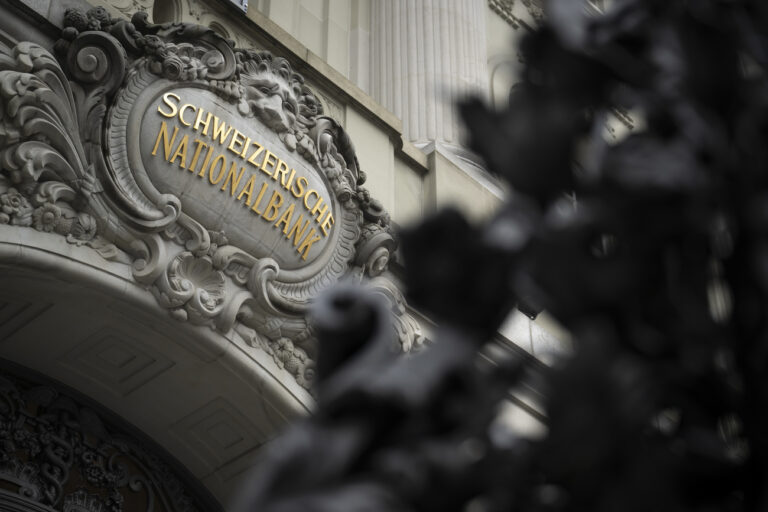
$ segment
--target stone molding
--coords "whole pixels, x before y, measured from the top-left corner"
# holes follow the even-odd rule
[[[159,305],[179,320],[226,333],[234,329],[268,353],[304,387],[310,386],[314,370],[315,340],[304,316],[316,293],[340,279],[368,282],[390,299],[401,347],[407,349],[423,340],[417,322],[407,319],[400,292],[388,277],[387,267],[396,247],[388,215],[362,185],[365,180],[350,139],[339,123],[323,114],[321,103],[286,61],[267,52],[237,49],[209,28],[184,23],[150,24],[144,12],[135,13],[131,21],[111,18],[103,7],[85,11],[67,10],[62,35],[55,48],[60,60],[34,42],[20,42],[6,55],[0,55],[0,94],[5,115],[0,120],[0,223],[60,234],[73,244],[89,246],[105,258],[131,265],[133,278],[155,295]],[[333,193],[340,211],[332,247],[307,267],[283,270],[275,259],[256,255],[229,242],[225,233],[206,227],[206,221],[187,214],[178,196],[157,190],[131,150],[130,118],[147,87],[193,86],[211,91],[246,117],[251,115],[275,132],[284,145],[314,167]],[[258,108],[259,100],[243,81],[249,72],[257,72],[268,80],[288,82],[299,112],[280,123]]]
[[[492,11],[499,15],[500,17],[515,29],[520,28],[521,24],[519,19],[514,14],[514,0],[488,0],[488,4]]]

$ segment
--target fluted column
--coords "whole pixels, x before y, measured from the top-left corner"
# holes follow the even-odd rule
[[[487,94],[485,0],[371,0],[371,95],[402,120],[405,137],[417,144],[425,144],[433,141],[455,145],[459,143],[459,123],[454,101],[470,94]]]

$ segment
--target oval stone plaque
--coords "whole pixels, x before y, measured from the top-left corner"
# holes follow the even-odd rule
[[[233,105],[204,89],[186,87],[163,92],[151,101],[141,121],[140,149],[142,161],[151,182],[161,192],[180,197],[183,211],[210,230],[223,231],[230,242],[257,257],[272,257],[285,269],[295,269],[308,265],[321,255],[332,240],[338,205],[322,173],[297,153],[285,146],[276,133],[256,118],[242,116]]]

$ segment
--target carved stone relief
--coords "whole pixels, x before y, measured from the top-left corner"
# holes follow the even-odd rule
[[[310,383],[316,346],[305,315],[317,292],[340,279],[368,280],[391,300],[403,349],[421,341],[417,323],[407,317],[400,295],[385,272],[396,247],[388,214],[363,186],[365,179],[350,138],[338,121],[324,115],[322,104],[286,60],[266,52],[239,49],[207,27],[182,23],[150,24],[146,12],[137,12],[130,21],[112,18],[103,7],[85,12],[69,10],[55,51],[58,58],[34,43],[22,42],[0,57],[0,94],[3,110],[0,119],[0,223],[65,236],[70,243],[90,246],[104,257],[131,264],[134,279],[147,288],[174,318],[226,333],[234,329],[259,350],[266,350],[306,388]],[[257,198],[256,173],[243,179],[245,164],[262,152],[264,162],[250,171],[268,173],[268,161],[276,168],[270,185],[275,188],[265,213],[258,210],[267,182]],[[207,163],[215,145],[220,154],[212,161],[205,192],[190,189],[205,180],[206,162],[198,175],[190,147],[202,136],[197,147],[208,146]],[[275,223],[260,235],[237,220],[242,213]],[[202,104],[216,114],[210,135],[204,121]],[[289,257],[278,247],[292,244],[300,256]],[[303,188],[292,184],[294,174],[305,176]],[[303,225],[301,216],[294,221],[294,208],[309,218]],[[310,204],[310,186],[317,198]],[[256,134],[268,142],[256,143]]]
[[[538,23],[542,23],[544,19],[544,4],[543,0],[521,0],[522,3],[526,8],[533,19]]]
[[[345,112],[343,106],[338,103],[328,96],[320,92],[313,90],[314,94],[320,100],[324,110],[330,117],[339,122],[342,127],[345,126]]]
[[[488,0],[488,4],[491,9],[514,28],[516,29],[520,28],[519,19],[513,14],[514,4],[514,0]]]
[[[488,4],[491,9],[514,28],[516,29],[521,26],[521,19],[514,14],[515,0],[488,0]],[[544,4],[543,0],[519,0],[523,6],[534,21],[540,24],[544,21],[545,13]],[[591,13],[601,13],[605,11],[605,4],[604,0],[586,0],[584,7]]]
[[[52,387],[36,385],[0,370],[0,510],[31,510],[73,512],[119,512],[135,510],[150,510],[169,512],[185,512],[206,511],[215,506],[209,498],[203,504],[173,472],[160,454],[103,419],[99,413]]]
[[[113,0],[109,3],[116,11],[125,16],[130,16],[134,13],[140,11],[146,12],[150,15],[152,14],[153,0]]]
[[[227,23],[225,16],[213,9],[211,4],[197,0],[185,0],[182,4],[186,12],[183,19],[192,21],[198,24],[211,27],[218,27],[226,32],[226,36],[234,41],[236,47],[241,48],[254,48],[254,42],[245,34],[232,24]]]
[[[515,13],[515,0],[488,0],[488,4],[491,9],[514,28],[517,29],[523,26],[527,26],[525,22],[520,19]],[[529,15],[536,23],[542,23],[544,19],[544,9],[542,0],[518,0]]]

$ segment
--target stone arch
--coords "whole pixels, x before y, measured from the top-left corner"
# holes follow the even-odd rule
[[[109,409],[163,447],[223,504],[237,492],[260,446],[280,432],[290,419],[306,413],[312,400],[308,392],[287,379],[268,354],[250,348],[246,340],[235,331],[223,335],[210,328],[178,322],[160,308],[150,292],[133,282],[129,265],[103,259],[91,248],[69,245],[63,237],[25,227],[0,225],[0,273],[4,276],[0,299],[0,359],[49,377]]]

